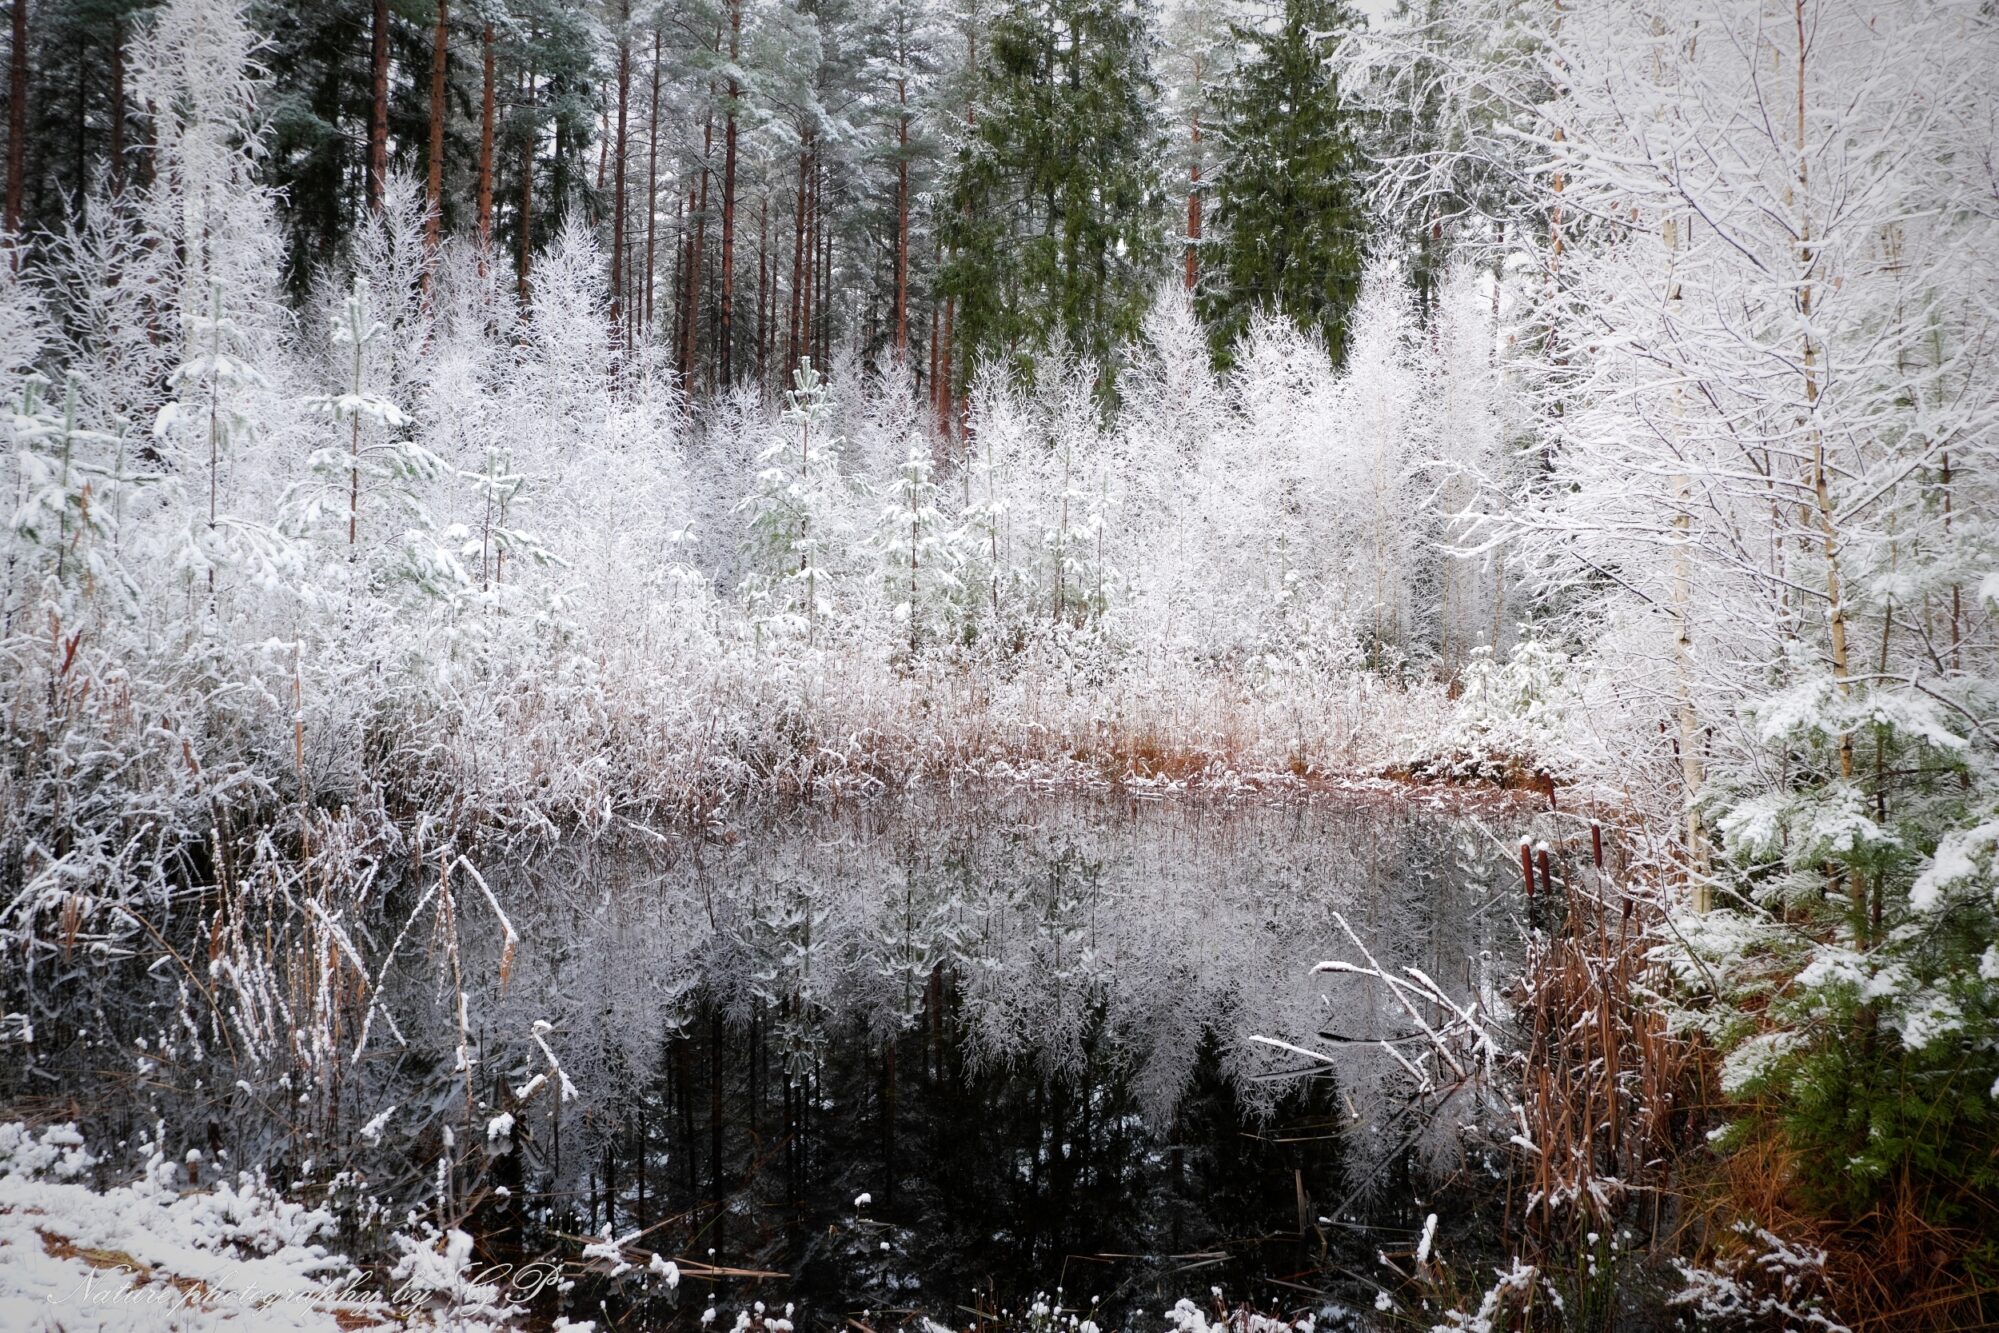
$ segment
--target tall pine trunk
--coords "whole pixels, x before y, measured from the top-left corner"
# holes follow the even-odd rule
[[[728,83],[729,98],[725,132],[725,153],[722,206],[720,335],[719,340],[719,382],[725,390],[733,383],[734,245],[736,184],[738,153],[738,126],[737,109],[741,88],[734,72],[740,49],[741,19],[741,0],[729,0],[731,78]]]
[[[831,301],[834,238],[830,225],[822,226],[822,249],[823,255],[821,277],[818,289],[821,295],[818,303],[820,311],[820,345],[819,359],[821,364],[831,364],[831,336],[833,320],[833,307]],[[823,183],[821,188],[823,209]]]
[[[709,199],[709,163],[712,151],[713,124],[712,115],[705,123],[697,193],[692,195],[690,203],[692,230],[687,272],[682,374],[686,391],[690,396],[694,393],[695,377],[698,358],[698,335],[703,262],[705,253],[705,230]]]
[[[800,320],[803,307],[803,262],[807,207],[807,175],[810,156],[810,132],[799,155],[799,166],[795,197],[794,241],[790,280],[785,374],[787,378],[796,369],[800,353]]]
[[[658,202],[658,158],[659,102],[661,86],[661,32],[655,25],[654,33],[649,113],[646,243],[642,318],[645,329],[650,334],[654,313],[655,262]]]
[[[9,132],[4,216],[4,231],[8,237],[18,236],[20,227],[25,166],[26,107],[28,75],[27,42],[27,0],[13,0],[9,87]]]
[[[520,235],[517,267],[518,299],[524,313],[531,305],[531,275],[533,220],[533,187],[536,133],[533,114],[536,85],[536,72],[530,67],[525,73],[524,104],[528,111],[522,143],[521,180],[519,209],[520,221]]]
[[[387,0],[374,0],[371,33],[371,108],[368,138],[365,188],[367,205],[370,212],[379,214],[382,208],[387,168],[388,101],[388,29],[389,17]]]
[[[1199,191],[1202,165],[1202,135],[1199,112],[1200,64],[1197,56],[1194,61],[1195,105],[1190,118],[1190,139],[1192,151],[1189,173],[1184,288],[1190,293],[1195,290],[1198,278],[1198,262],[1197,253],[1202,234],[1203,210]]]
[[[768,195],[759,197],[758,220],[758,272],[755,376],[759,394],[766,389],[768,335],[770,323],[769,297],[770,279],[768,259]]]
[[[111,24],[110,47],[111,99],[109,131],[109,185],[114,197],[122,193],[125,179],[124,138],[126,103],[124,52],[125,29],[122,20],[114,18]]]
[[[625,241],[627,179],[627,136],[630,75],[630,44],[627,13],[621,17],[617,53],[617,96],[613,175],[612,233],[610,286],[611,290],[611,320],[615,339],[624,339],[625,281],[626,268]]]
[[[681,340],[683,331],[680,314],[684,297],[686,244],[684,237],[686,225],[685,212],[687,205],[676,186],[674,196],[675,208],[674,233],[677,238],[674,247],[671,276],[669,280],[670,306],[673,313],[672,343],[673,347],[673,363],[677,370],[681,363]]]
[[[947,440],[952,437],[953,400],[954,394],[954,331],[955,297],[947,297],[945,304],[940,371],[938,383],[938,427],[940,435]]]
[[[928,379],[926,383],[927,403],[933,414],[938,411],[939,357],[940,352],[939,325],[942,304],[937,298],[933,276],[929,313],[928,346]],[[941,268],[941,233],[933,249],[933,275]],[[933,220],[933,232],[939,232]]]
[[[799,360],[809,359],[815,354],[816,326],[814,319],[814,300],[818,263],[818,186],[819,166],[815,152],[806,186],[805,201],[805,221],[799,340]]]
[[[427,182],[426,248],[429,253],[424,278],[426,290],[430,287],[431,273],[441,238],[446,80],[448,53],[448,0],[438,0],[433,44],[429,117],[429,156]]]
[[[910,242],[910,166],[908,157],[910,118],[908,111],[907,84],[908,38],[906,8],[899,8],[897,18],[898,27],[897,120],[897,232],[896,236],[894,338],[895,359],[899,362],[906,361],[908,344],[908,293]]]
[[[482,26],[482,89],[480,141],[477,194],[477,230],[480,253],[479,261],[481,277],[485,275],[491,241],[494,185],[494,141],[496,122],[496,66],[493,28],[489,21]]]

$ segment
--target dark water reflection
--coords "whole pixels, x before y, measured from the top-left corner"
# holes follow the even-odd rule
[[[801,1328],[913,1310],[965,1325],[968,1310],[1012,1309],[1059,1284],[1070,1307],[1102,1301],[1102,1325],[1212,1287],[1290,1308],[1363,1300],[1375,1248],[1414,1232],[1440,1174],[1477,1172],[1447,1131],[1406,1114],[1406,1085],[1378,1048],[1346,1046],[1335,1070],[1298,1074],[1301,1061],[1248,1038],[1384,1037],[1406,1026],[1366,981],[1309,974],[1314,961],[1343,954],[1342,915],[1385,964],[1419,966],[1449,989],[1498,1003],[1516,930],[1508,866],[1484,831],[1389,801],[1344,798],[1234,805],[1026,795],[910,800],[744,821],[733,843],[574,849],[495,881],[525,942],[504,991],[488,980],[474,1000],[492,1105],[515,1115],[514,1150],[495,1159],[473,1199],[495,1256],[532,1252],[564,1235],[644,1232],[635,1247],[785,1277],[685,1283],[671,1299],[642,1273],[586,1284],[574,1295],[646,1326],[694,1320],[708,1304],[797,1303]],[[578,1095],[563,1104],[554,1079],[522,1100],[514,1094],[547,1060],[525,1036],[537,1022]],[[437,1007],[434,982],[404,997],[410,1013]]]

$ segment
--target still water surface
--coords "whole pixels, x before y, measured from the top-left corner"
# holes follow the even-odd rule
[[[641,1271],[579,1291],[639,1327],[693,1322],[707,1306],[794,1305],[800,1328],[883,1323],[913,1311],[965,1326],[976,1311],[1019,1310],[1044,1291],[1114,1327],[1216,1286],[1270,1308],[1367,1308],[1375,1249],[1404,1247],[1448,1188],[1475,1193],[1484,1171],[1444,1127],[1409,1113],[1407,1079],[1371,1040],[1403,1034],[1409,1023],[1375,982],[1311,972],[1321,958],[1355,956],[1342,917],[1385,966],[1417,966],[1450,990],[1500,1011],[1519,932],[1514,884],[1499,841],[1484,828],[1384,797],[1230,802],[1020,794],[916,798],[741,818],[725,838],[572,848],[496,879],[524,941],[505,988],[488,979],[474,1001],[494,1105],[511,1108],[516,1128],[472,1200],[497,1253],[533,1253],[560,1235],[642,1232],[633,1249],[773,1276],[687,1281],[672,1295]],[[563,1104],[553,1081],[523,1100],[513,1095],[548,1059],[521,1035],[538,1023],[577,1096]],[[1257,1035],[1334,1052],[1330,1069],[1249,1039]],[[413,982],[409,1010],[435,1003]]]

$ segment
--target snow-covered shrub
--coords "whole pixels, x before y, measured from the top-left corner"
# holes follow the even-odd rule
[[[1460,694],[1447,724],[1432,738],[1421,738],[1418,746],[1428,751],[1412,765],[1422,773],[1459,778],[1513,780],[1533,771],[1555,768],[1572,749],[1570,722],[1577,703],[1572,662],[1567,654],[1533,638],[1518,642],[1502,662],[1487,647],[1472,648],[1459,675]]]

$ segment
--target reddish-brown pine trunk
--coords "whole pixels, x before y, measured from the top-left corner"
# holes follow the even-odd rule
[[[124,52],[124,28],[121,20],[114,18],[111,23],[110,64],[112,85],[109,133],[109,179],[111,192],[114,196],[122,193],[125,177],[124,150],[125,91]]]
[[[768,195],[763,195],[759,200],[757,321],[756,338],[756,383],[761,394],[766,388],[768,336],[771,322],[770,276],[768,258]]]
[[[906,66],[908,56],[905,12],[898,10],[898,118],[897,233],[895,271],[894,345],[896,361],[906,361],[908,342],[908,295],[910,232],[910,176],[908,155],[910,118],[908,112]]]
[[[954,341],[955,297],[946,298],[942,339],[941,363],[938,385],[939,425],[940,434],[947,440],[953,436],[955,381]],[[967,45],[967,68],[976,76],[978,70],[975,27],[968,26],[966,33]],[[976,128],[976,103],[969,99],[965,108],[965,119],[968,132]],[[967,202],[960,214],[969,222],[970,207]]]
[[[19,234],[25,169],[26,106],[28,65],[27,50],[27,0],[13,0],[9,92],[9,132],[4,220],[4,232],[11,237]]]
[[[477,229],[480,251],[480,274],[484,276],[491,239],[493,204],[494,141],[496,122],[496,67],[493,29],[490,21],[482,27],[482,85],[481,128],[477,196]]]
[[[677,276],[674,313],[675,364],[684,377],[690,356],[688,345],[690,320],[688,314],[691,281],[690,272],[693,243],[693,214],[697,199],[695,187],[690,182],[683,197],[676,190],[676,209],[679,238],[677,245]]]
[[[950,297],[945,303],[942,360],[939,382],[939,432],[948,440],[952,435],[954,384],[953,354],[955,299]]]
[[[388,91],[388,28],[389,18],[387,0],[374,0],[371,35],[371,109],[368,139],[365,189],[367,207],[378,214],[382,210],[387,168]]]
[[[1184,286],[1190,293],[1196,288],[1198,273],[1197,252],[1202,233],[1203,210],[1199,191],[1201,176],[1201,134],[1198,106],[1192,114],[1191,127],[1192,157],[1187,212],[1187,237]],[[1196,61],[1195,75],[1198,88],[1199,66]]]
[[[730,0],[730,57],[732,74],[728,86],[729,98],[725,132],[725,152],[722,209],[720,338],[718,350],[720,383],[726,388],[733,382],[734,233],[734,224],[738,146],[737,104],[742,90],[732,73],[739,55],[741,26],[741,0]]]
[[[818,166],[815,154],[807,180],[805,194],[805,229],[803,241],[798,358],[801,362],[811,359],[814,349],[813,292],[817,270],[817,176]]]
[[[786,377],[796,368],[800,353],[800,319],[803,307],[803,268],[804,242],[807,217],[807,176],[810,153],[810,134],[799,156],[799,167],[795,198],[794,242],[789,293],[789,311],[786,346]]]
[[[649,333],[654,317],[654,300],[657,215],[659,100],[661,85],[661,33],[655,26],[649,117],[647,212],[643,304],[643,323]]]
[[[933,412],[938,409],[939,357],[939,322],[941,306],[933,289],[930,303],[928,340],[928,357],[929,375],[926,383],[927,401]],[[941,264],[941,237],[935,249],[932,275]]]
[[[816,288],[820,294],[818,302],[820,317],[819,364],[831,364],[831,337],[833,306],[831,301],[833,236],[831,226],[821,225],[823,262],[821,278]],[[819,209],[823,210],[823,187],[822,183]]]
[[[614,177],[610,283],[611,293],[611,319],[614,335],[623,338],[625,299],[625,221],[627,186],[627,137],[630,72],[630,43],[626,25],[621,22],[618,46],[616,123],[613,170]]]
[[[438,0],[433,47],[433,64],[431,81],[427,199],[426,244],[433,257],[440,243],[441,231],[446,81],[448,50],[448,0]],[[424,277],[426,288],[429,284],[430,274],[427,266]]]
[[[673,350],[673,364],[678,367],[682,360],[683,323],[680,316],[684,299],[686,240],[677,239],[674,247],[673,268],[671,279],[671,305],[674,321],[672,336]],[[674,231],[677,237],[682,237],[685,229],[685,202],[676,187]]]
[[[896,262],[895,329],[895,353],[898,361],[906,360],[908,344],[908,302],[910,234],[910,199],[909,166],[906,155],[908,140],[908,121],[906,115],[899,122],[899,151],[902,155],[898,165],[898,228]]]
[[[713,124],[711,116],[705,123],[698,193],[692,209],[693,228],[689,262],[685,319],[686,327],[682,370],[687,392],[692,394],[698,353],[698,331],[703,260],[705,253],[705,227],[708,209],[710,172],[708,165],[712,150]]]
[[[520,236],[517,272],[519,301],[524,311],[531,305],[531,290],[530,286],[533,220],[533,176],[536,132],[533,121],[536,74],[531,68],[525,72],[524,102],[529,114],[522,147],[520,208]]]

